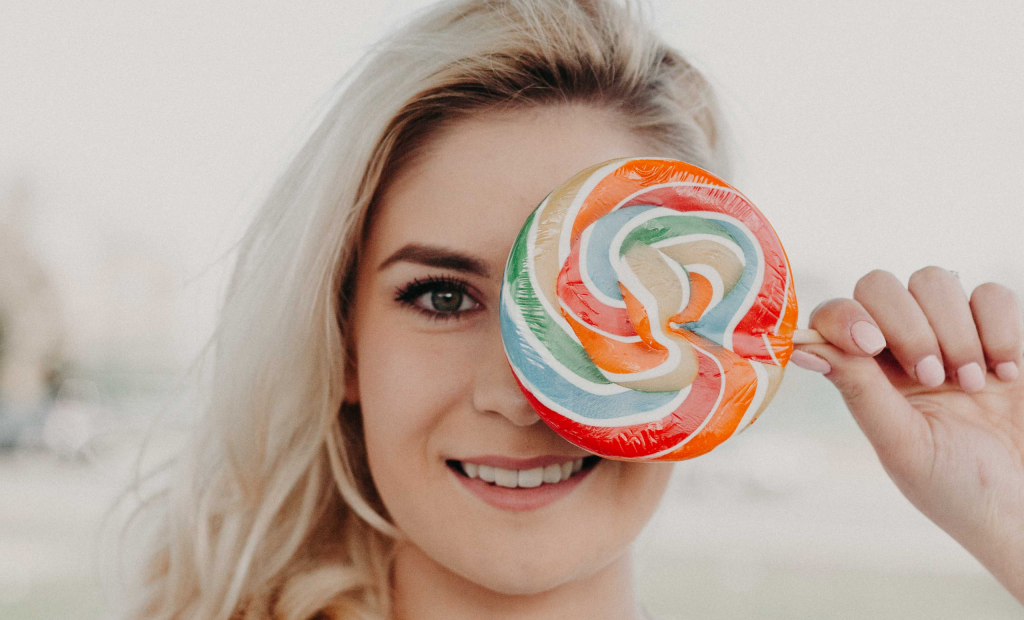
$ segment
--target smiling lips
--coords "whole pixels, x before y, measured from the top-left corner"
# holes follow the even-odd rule
[[[589,474],[601,459],[596,456],[572,459],[559,456],[548,456],[531,459],[512,459],[505,457],[480,457],[462,461],[448,461],[449,467],[462,484],[475,495],[496,508],[513,511],[533,510],[549,504],[568,494]]]
[[[542,467],[526,469],[508,469],[464,461],[461,463],[464,473],[470,478],[479,478],[486,482],[509,488],[533,488],[538,487],[542,484],[553,484],[569,478],[572,474],[581,471],[583,459],[579,458],[559,464],[555,463]]]

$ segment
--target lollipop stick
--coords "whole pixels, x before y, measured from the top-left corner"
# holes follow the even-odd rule
[[[820,334],[818,331],[811,329],[795,329],[792,340],[793,344],[822,344],[827,342]]]

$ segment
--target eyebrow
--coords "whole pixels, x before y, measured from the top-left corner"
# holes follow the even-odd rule
[[[395,252],[381,263],[377,270],[380,271],[397,262],[403,261],[479,275],[485,278],[490,277],[490,271],[485,262],[475,257],[456,251],[441,247],[410,243],[404,246]]]

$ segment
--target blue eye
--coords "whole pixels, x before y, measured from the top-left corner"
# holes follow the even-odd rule
[[[416,279],[396,290],[395,300],[414,309],[435,320],[458,319],[478,309],[480,305],[469,292],[469,287],[464,280],[448,276],[431,277],[422,280]]]

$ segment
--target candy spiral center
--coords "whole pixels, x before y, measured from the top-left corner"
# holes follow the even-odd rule
[[[738,288],[748,291],[754,272],[744,279],[747,253],[756,254],[753,243],[739,227],[717,214],[680,212],[652,205],[637,205],[610,211],[585,229],[574,244],[558,276],[557,287],[560,309],[592,361],[610,382],[632,389],[650,392],[678,391],[692,384],[699,370],[698,354],[693,345],[695,332],[705,339],[724,339],[723,319],[729,319],[740,301],[730,294]]]

